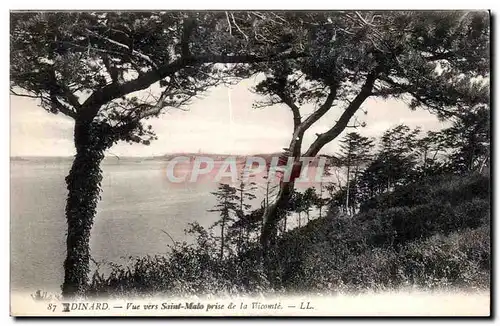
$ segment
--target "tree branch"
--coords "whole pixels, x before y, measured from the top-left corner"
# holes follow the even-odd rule
[[[59,86],[63,92],[64,96],[68,103],[76,109],[78,110],[81,106],[81,105],[77,96],[70,90],[67,87],[59,85]]]
[[[114,69],[111,65],[109,58],[107,55],[103,55],[102,58],[103,63],[106,69],[106,70],[110,76],[113,83],[118,83],[118,75],[116,69]]]
[[[60,102],[57,98],[56,94],[53,92],[47,97],[44,98],[43,95],[35,95],[21,94],[16,92],[12,89],[10,89],[11,94],[17,96],[21,97],[25,97],[34,99],[38,99],[42,101],[47,101],[52,108],[57,110],[52,110],[53,114],[54,113],[58,111],[74,119],[76,119],[76,112],[72,110],[68,107]]]
[[[64,85],[59,84],[56,75],[55,71],[52,67],[49,71],[49,80],[46,81],[51,85],[49,93],[51,98],[55,96],[63,96],[69,104],[77,110],[81,107],[78,97],[69,89]],[[58,103],[63,105],[60,102]]]
[[[299,127],[302,121],[301,120],[300,108],[296,105],[292,99],[283,92],[285,91],[281,91],[276,94],[283,102],[285,104],[290,108],[293,114],[294,126],[294,131]]]
[[[301,128],[302,128],[304,132],[313,124],[317,121],[325,114],[329,111],[336,97],[339,85],[338,83],[334,83],[330,85],[330,91],[325,101],[318,110],[315,111],[302,123]]]
[[[156,64],[150,57],[137,51],[126,45],[107,37],[103,36],[88,29],[85,30],[89,33],[90,33],[96,37],[100,38],[108,42],[117,46],[125,49],[132,53],[134,55],[140,58],[150,64],[153,68],[157,69],[158,68]]]
[[[349,122],[352,117],[359,108],[366,98],[368,98],[371,94],[372,89],[378,74],[380,68],[376,68],[375,70],[368,75],[366,80],[359,93],[349,105],[343,113],[340,118],[334,126],[326,132],[319,135],[317,139],[313,142],[305,154],[306,157],[312,157],[316,156],[323,146],[330,142],[338,136],[345,129]]]
[[[147,109],[137,113],[134,119],[138,121],[149,116],[153,116],[159,114],[164,107],[164,102],[167,97],[170,93],[165,90],[160,96],[155,105],[152,106]]]
[[[181,42],[181,57],[186,58],[190,57],[190,52],[189,41],[190,39],[195,26],[195,21],[192,17],[188,17],[184,20],[183,25],[183,30]]]
[[[234,24],[240,33],[244,36],[247,41],[248,41],[248,37],[240,28],[236,22],[235,19],[234,15],[231,13],[232,20]]]
[[[254,63],[274,61],[305,57],[307,54],[291,52],[286,54],[261,57],[253,55],[210,55],[197,57],[181,58],[174,61],[172,63],[161,66],[156,70],[150,71],[141,75],[135,79],[124,83],[120,85],[114,84],[107,85],[92,93],[82,105],[82,111],[80,117],[82,119],[91,121],[96,115],[100,107],[112,100],[123,96],[133,92],[145,89],[154,83],[188,66],[197,65],[207,63]]]
[[[399,88],[399,89],[390,94],[403,94],[405,93],[410,95],[419,102],[425,106],[429,109],[435,110],[439,112],[442,112],[450,116],[458,116],[458,114],[454,112],[450,111],[446,109],[442,106],[436,106],[430,103],[424,98],[422,96],[418,95],[416,91],[411,89],[409,85],[404,85],[396,82],[387,76],[381,80],[386,82],[392,86]]]
[[[441,60],[448,60],[452,58],[456,54],[449,52],[445,53],[433,53],[432,55],[428,56],[424,56],[424,59],[429,62]]]
[[[74,119],[76,119],[77,114],[76,113],[76,112],[72,110],[68,107],[60,102],[55,94],[50,94],[50,102],[53,107],[57,109],[57,111],[58,111]]]
[[[40,96],[34,95],[22,94],[18,93],[11,89],[10,90],[11,94],[16,96],[23,97],[31,98],[36,99],[40,99]]]

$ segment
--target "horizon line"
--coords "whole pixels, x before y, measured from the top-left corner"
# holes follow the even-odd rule
[[[282,152],[274,151],[276,152],[259,152],[239,154],[233,153],[228,153],[206,152],[171,152],[157,155],[139,156],[129,155],[125,155],[105,154],[105,158],[111,157],[120,158],[160,158],[166,156],[175,154],[196,155],[209,155],[232,156],[260,155],[279,154],[284,153]],[[74,158],[74,155],[10,155],[9,158]],[[318,156],[326,155],[331,156],[334,154],[328,154],[324,153],[321,154],[316,155]]]

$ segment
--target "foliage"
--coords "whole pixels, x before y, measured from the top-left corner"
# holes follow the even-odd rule
[[[347,170],[346,175],[346,180],[345,191],[341,192],[344,196],[345,202],[344,208],[347,213],[353,214],[356,208],[357,204],[356,196],[358,195],[357,183],[358,177],[362,169],[362,165],[368,163],[371,157],[370,151],[374,141],[355,132],[350,132],[340,142],[340,158]]]
[[[31,294],[32,299],[35,301],[49,302],[54,300],[58,300],[62,299],[57,295],[53,295],[39,289],[35,292],[36,293]]]
[[[337,253],[325,251],[330,247],[313,247],[312,258],[306,258],[303,268],[305,285],[297,281],[293,285],[297,290],[314,291],[320,291],[324,293],[350,293],[370,290],[383,291],[391,289],[412,287],[423,289],[449,288],[472,289],[488,289],[490,285],[490,244],[489,229],[485,224],[481,228],[456,232],[447,237],[440,235],[436,235],[424,240],[413,241],[398,250],[391,248],[375,248],[356,255],[348,255],[343,259],[335,259]]]
[[[477,198],[488,200],[490,192],[490,179],[480,174],[473,174],[466,177],[462,178],[448,174],[445,174],[440,176],[427,179],[414,183],[397,187],[393,192],[384,193],[365,202],[361,207],[361,212],[365,212],[371,209],[387,209],[392,207],[407,206],[413,206],[427,204],[438,199],[440,199],[453,205],[457,205],[464,202]]]
[[[176,243],[168,256],[146,257],[133,259],[130,266],[112,264],[110,272],[106,273],[97,270],[94,274],[89,294],[99,296],[144,295],[171,295],[180,296],[261,294],[282,291],[289,293],[302,292],[340,293],[413,287],[429,289],[442,288],[484,289],[489,287],[490,267],[490,225],[489,188],[484,186],[489,179],[481,175],[472,175],[467,177],[447,177],[449,182],[430,181],[426,183],[406,185],[414,188],[412,193],[426,193],[430,190],[430,196],[406,200],[402,206],[396,200],[398,193],[390,193],[394,198],[375,201],[372,207],[352,217],[343,217],[330,214],[320,219],[314,219],[301,228],[296,228],[284,233],[273,250],[273,263],[276,267],[273,280],[258,261],[258,243],[250,241],[243,252],[229,251],[221,261],[219,254],[219,238],[198,224],[191,224],[187,231],[195,236],[195,243]],[[472,194],[459,202],[456,197],[466,193]]]
[[[255,262],[255,257],[250,256],[242,262],[231,250],[221,259],[219,253],[220,247],[218,238],[195,222],[185,231],[195,236],[196,242],[191,244],[176,242],[168,256],[151,256],[130,258],[130,262],[125,265],[107,263],[108,271],[101,271],[98,267],[94,273],[87,295],[99,297],[106,296],[152,296],[157,295],[180,296],[191,296],[212,295],[217,297],[245,293],[259,293],[271,291],[262,271]]]
[[[489,240],[490,208],[488,187],[477,188],[471,192],[478,183],[488,184],[488,178],[476,175],[465,178],[455,176],[447,183],[430,182],[425,185],[406,185],[415,188],[413,193],[431,193],[424,203],[408,201],[400,205],[396,199],[399,193],[391,193],[392,200],[377,201],[381,204],[351,218],[331,214],[325,218],[314,220],[302,228],[290,231],[282,238],[278,247],[279,266],[283,266],[279,278],[287,291],[324,291],[343,292],[358,291],[370,289],[379,290],[404,286],[414,286],[427,288],[440,287],[485,287],[489,286],[489,263],[490,255]],[[471,193],[468,198],[457,202],[454,194]],[[387,207],[388,202],[395,203]]]
[[[287,149],[296,162],[300,156],[311,157],[318,155],[325,145],[336,139],[346,128],[364,126],[356,122],[356,114],[360,111],[368,112],[363,106],[368,98],[394,98],[406,101],[410,108],[424,107],[444,120],[465,111],[488,105],[489,99],[489,53],[489,18],[487,13],[475,12],[357,12],[343,11],[339,12],[326,12],[318,14],[314,23],[302,17],[296,17],[300,27],[305,22],[310,24],[304,44],[305,51],[310,55],[291,61],[281,61],[268,64],[257,64],[255,70],[265,73],[265,79],[255,86],[255,92],[262,95],[262,100],[255,105],[261,107],[283,104],[289,108],[293,117],[293,134]],[[277,200],[265,211],[262,244],[265,252],[273,239],[278,222],[283,216],[279,212],[292,195],[293,181],[282,183]],[[392,174],[405,175],[404,171],[392,170],[396,168],[407,168],[409,156],[401,157],[397,147],[395,151],[383,151],[373,167],[387,178],[383,190],[391,189],[396,182]],[[338,112],[338,118],[306,148],[302,148],[304,134],[333,108]],[[347,182],[345,193],[346,211],[350,208],[350,182]],[[402,130],[394,130],[391,135],[410,134],[401,126]],[[391,143],[392,139],[383,138],[383,142]],[[301,36],[301,28],[295,32]],[[389,153],[398,155],[384,156]],[[389,165],[390,171],[384,171]]]
[[[442,131],[444,146],[452,150],[449,157],[449,163],[455,172],[460,173],[467,173],[473,171],[481,171],[489,161],[490,155],[490,111],[488,107],[481,107],[475,110],[467,111],[458,117],[454,119],[452,126]]]

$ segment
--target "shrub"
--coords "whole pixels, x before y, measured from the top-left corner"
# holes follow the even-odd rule
[[[276,291],[297,292],[311,291],[328,292],[356,292],[366,290],[384,290],[407,286],[416,286],[426,288],[453,287],[489,288],[490,254],[490,220],[489,183],[484,176],[471,176],[462,178],[443,177],[403,187],[399,191],[381,196],[370,203],[370,208],[352,217],[331,214],[285,233],[278,240],[270,254],[273,271],[264,271],[258,261],[259,244],[250,241],[239,255],[233,250],[228,250],[226,255],[221,261],[216,238],[199,225],[193,224],[188,232],[194,235],[194,244],[175,243],[169,255],[135,258],[123,265],[107,263],[105,273],[98,267],[92,278],[88,293],[94,296],[151,295],[160,294],[173,296],[253,294]]]
[[[424,241],[411,243],[400,253],[398,260],[405,276],[408,278],[409,283],[429,288],[450,286],[463,287],[489,287],[490,255],[489,227],[485,226],[479,229],[455,233],[448,237],[441,235],[434,236]]]

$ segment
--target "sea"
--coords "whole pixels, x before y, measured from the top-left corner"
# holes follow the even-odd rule
[[[103,175],[101,199],[99,203],[90,241],[92,258],[96,261],[126,262],[131,256],[160,255],[168,253],[172,241],[165,231],[176,241],[191,241],[184,231],[190,222],[197,222],[207,228],[218,219],[217,213],[207,211],[216,204],[215,197],[210,193],[216,190],[217,183],[186,183],[173,185],[165,176],[165,161],[158,159],[139,159],[105,159],[102,164]],[[65,242],[66,234],[65,206],[67,195],[65,177],[68,173],[72,162],[72,158],[11,158],[10,171],[10,232],[11,290],[33,292],[39,289],[50,293],[58,293],[63,280],[63,264],[66,252]]]

